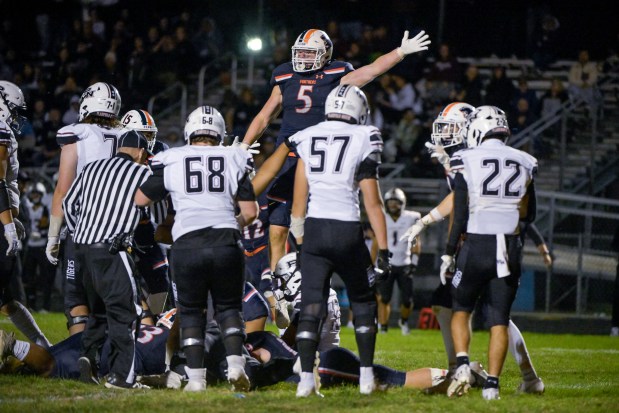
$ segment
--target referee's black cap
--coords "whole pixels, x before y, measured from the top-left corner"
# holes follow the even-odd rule
[[[119,143],[119,148],[124,147],[136,148],[143,149],[150,154],[148,147],[148,142],[144,136],[138,131],[134,130],[130,130],[121,135]]]

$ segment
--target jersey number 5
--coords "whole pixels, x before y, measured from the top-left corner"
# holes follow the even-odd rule
[[[521,166],[517,161],[510,159],[505,159],[502,166],[499,159],[482,159],[482,167],[491,169],[490,173],[485,177],[482,183],[482,196],[497,197],[502,196],[506,198],[520,197],[522,188],[519,186],[514,187],[514,182],[517,180],[521,173]],[[493,181],[502,174],[502,169],[512,169],[513,171],[506,180],[504,178],[497,186],[492,186]]]
[[[225,192],[224,176],[223,173],[225,168],[224,157],[218,156],[207,157],[199,156],[193,156],[184,158],[185,192],[188,194],[195,194],[204,192],[204,185],[206,182],[207,191],[213,193],[221,193]]]

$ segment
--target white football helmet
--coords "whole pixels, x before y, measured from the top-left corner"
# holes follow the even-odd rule
[[[12,82],[4,81],[0,81],[0,120],[4,121],[15,131],[19,132],[27,118],[18,112],[26,110],[26,105],[23,93],[19,87]]]
[[[191,139],[195,136],[205,136],[215,138],[221,143],[225,135],[225,122],[219,111],[210,106],[201,106],[196,109],[188,116],[184,130],[185,143],[190,144]]]
[[[465,134],[468,147],[473,148],[477,147],[485,138],[492,136],[501,136],[505,141],[511,134],[505,112],[499,108],[494,106],[479,106],[469,115],[465,129]]]
[[[310,29],[300,33],[292,47],[292,63],[294,72],[308,72],[318,70],[325,66],[331,60],[333,51],[333,44],[328,35],[323,31],[316,29]],[[306,53],[310,53],[312,56],[305,56]]]
[[[369,118],[369,107],[367,99],[365,95],[358,87],[351,85],[339,85],[328,94],[325,104],[325,117],[329,120],[338,120],[353,124],[358,124],[362,125],[366,124]]]
[[[121,98],[119,93],[113,85],[103,82],[97,82],[86,89],[81,96],[80,103],[78,121],[82,121],[90,115],[113,119],[117,119],[121,106]]]
[[[446,148],[458,145],[463,143],[465,137],[463,133],[466,125],[467,118],[476,108],[464,102],[453,102],[446,106],[439,114],[433,123],[431,137],[433,145],[440,145]]]
[[[151,153],[156,142],[156,137],[158,130],[152,116],[145,110],[131,110],[122,117],[121,122],[126,128],[139,131],[144,135],[148,142],[148,148]]]
[[[46,196],[46,190],[45,185],[41,182],[37,182],[35,183],[30,185],[27,191],[28,195],[28,197],[32,202],[33,196],[33,195],[37,193],[40,194],[39,200]]]
[[[281,290],[284,295],[284,299],[289,302],[293,302],[299,293],[301,284],[301,272],[297,267],[297,252],[293,252],[287,254],[278,261],[274,273],[275,283],[274,287]]]
[[[404,209],[406,205],[406,196],[404,192],[401,188],[395,188],[388,190],[384,195],[384,201],[386,202],[389,200],[395,200],[399,201],[402,205],[402,209]]]

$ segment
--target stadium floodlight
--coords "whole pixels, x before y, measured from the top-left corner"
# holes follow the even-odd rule
[[[257,37],[253,37],[248,39],[247,44],[247,48],[252,52],[258,52],[262,50],[262,42],[261,38]]]

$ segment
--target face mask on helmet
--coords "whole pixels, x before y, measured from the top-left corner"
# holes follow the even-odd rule
[[[286,255],[280,259],[273,274],[274,288],[281,290],[283,293],[285,300],[292,303],[297,297],[300,291],[301,281],[301,272],[297,268],[297,260],[296,253],[293,252]]]
[[[27,120],[23,113],[26,109],[25,99],[23,93],[19,87],[12,82],[4,81],[0,81],[0,119],[7,123],[15,133],[19,134]]]
[[[433,127],[431,137],[433,144],[437,145],[441,145],[445,148],[447,148],[462,144],[465,138],[463,132],[467,121],[467,117],[476,109],[471,105],[460,102],[455,102],[448,105],[442,110],[433,123]]]
[[[121,106],[121,98],[119,93],[113,85],[103,82],[97,82],[86,89],[81,96],[80,103],[78,121],[82,121],[89,116],[97,116],[110,119],[117,119]]]
[[[28,192],[28,197],[31,202],[35,204],[39,204],[46,193],[46,190],[44,184],[40,182],[38,182],[31,187]]]
[[[477,147],[485,139],[489,137],[496,137],[506,141],[511,134],[505,112],[499,108],[494,106],[480,106],[473,111],[469,117],[465,129],[465,134],[468,147],[473,148]]]
[[[325,116],[327,120],[337,120],[353,124],[365,125],[369,117],[369,107],[366,96],[358,87],[350,85],[339,85],[328,94],[325,104]]]
[[[144,135],[148,142],[148,148],[152,153],[156,141],[156,137],[158,130],[154,120],[148,112],[144,110],[131,110],[124,115],[121,122],[126,128],[139,131]]]
[[[292,63],[294,72],[308,72],[318,70],[325,66],[332,58],[333,45],[330,39],[326,33],[320,30],[314,29],[309,29],[300,34],[292,47]]]
[[[384,197],[384,201],[386,202],[389,213],[396,213],[404,209],[406,205],[406,196],[403,190],[399,188],[392,188],[385,193]],[[393,212],[391,211],[390,204],[393,205]]]
[[[192,137],[203,136],[216,139],[221,144],[225,134],[225,123],[223,118],[219,111],[210,106],[201,106],[193,111],[188,117],[184,129],[184,135],[186,143],[190,145]]]

